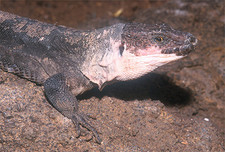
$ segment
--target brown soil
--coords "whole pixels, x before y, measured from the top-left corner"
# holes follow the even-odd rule
[[[91,122],[100,133],[103,143],[99,145],[95,143],[88,131],[82,128],[82,136],[77,139],[74,127],[70,120],[65,118],[49,105],[43,94],[42,87],[10,74],[0,71],[0,104],[0,151],[225,151],[225,32],[224,26],[225,22],[224,8],[225,4],[223,1],[201,1],[195,0],[187,2],[179,0],[175,1],[151,1],[145,0],[139,1],[129,0],[119,1],[95,1],[87,0],[83,1],[61,0],[0,0],[0,9],[9,12],[50,23],[68,26],[80,29],[87,29],[105,26],[118,22],[131,21],[149,23],[165,22],[177,29],[181,29],[195,35],[199,41],[196,51],[186,58],[169,64],[158,69],[153,73],[134,81],[116,83],[107,87],[101,92],[95,89],[80,96],[80,110],[94,118]]]

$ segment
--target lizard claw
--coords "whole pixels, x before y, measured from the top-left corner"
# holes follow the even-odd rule
[[[81,132],[80,128],[79,123],[76,117],[75,116],[71,118],[73,119],[71,119],[75,126],[75,127],[77,134],[77,138],[79,138],[81,134]]]
[[[96,139],[96,142],[99,144],[101,144],[102,141],[94,127],[93,127],[85,120],[84,116],[83,116],[80,114],[76,114],[72,116],[72,121],[74,124],[76,128],[78,136],[77,136],[78,138],[81,134],[80,128],[79,124],[80,125],[84,127],[90,131],[92,132]]]

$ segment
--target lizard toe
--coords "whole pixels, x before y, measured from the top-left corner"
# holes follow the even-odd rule
[[[78,130],[78,136],[79,134],[78,138],[80,135],[81,134],[79,125],[80,125],[92,132],[95,138],[96,138],[96,142],[99,144],[101,144],[102,141],[98,134],[98,133],[95,129],[95,128],[90,125],[86,120],[85,117],[87,117],[82,114],[77,114],[77,113],[73,115],[72,120],[74,124],[75,125],[77,130]]]
[[[78,120],[77,119],[74,115],[72,118],[73,119],[71,119],[75,126],[76,131],[77,135],[77,138],[79,138],[81,134],[81,132]]]

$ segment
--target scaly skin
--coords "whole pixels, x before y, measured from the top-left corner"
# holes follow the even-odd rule
[[[138,78],[150,72],[156,68],[165,64],[183,57],[193,50],[198,40],[189,33],[178,31],[173,29],[167,25],[163,24],[157,25],[149,25],[138,23],[129,23],[125,24],[121,23],[107,27],[91,31],[78,31],[74,29],[61,26],[57,26],[21,17],[15,15],[0,11],[0,65],[1,69],[27,79],[40,85],[44,85],[44,91],[50,103],[62,114],[72,120],[76,128],[79,136],[80,134],[80,125],[85,127],[93,133],[98,143],[102,142],[96,130],[91,125],[86,122],[84,115],[79,112],[76,96],[96,86],[101,89],[109,83],[117,81],[124,81]]]

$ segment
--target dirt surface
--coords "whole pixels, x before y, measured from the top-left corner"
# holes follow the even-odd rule
[[[195,0],[187,2],[179,0],[175,1],[114,1],[55,1],[47,0],[43,1],[13,0],[0,0],[0,9],[6,11],[50,23],[64,25],[80,29],[87,29],[105,26],[118,22],[131,21],[149,23],[165,22],[177,29],[181,29],[195,35],[199,41],[196,51],[184,59],[169,64],[158,69],[153,73],[134,81],[116,83],[107,87],[101,92],[95,89],[80,96],[80,110],[90,115],[90,120],[99,132],[103,141],[101,145],[95,143],[88,131],[82,128],[82,136],[77,139],[74,126],[71,121],[64,117],[50,106],[43,93],[43,88],[11,74],[0,71],[0,151],[205,151],[225,151],[225,35],[225,20],[224,9],[225,3],[221,1],[201,1]]]

